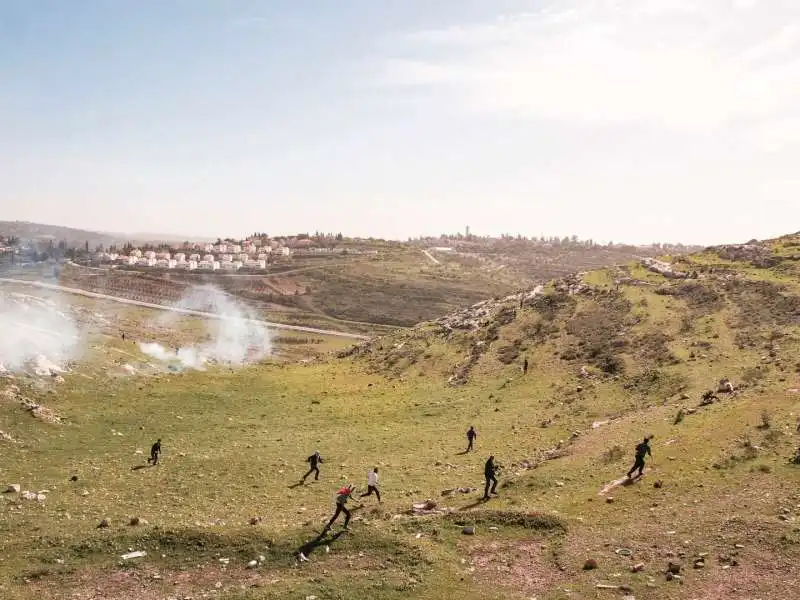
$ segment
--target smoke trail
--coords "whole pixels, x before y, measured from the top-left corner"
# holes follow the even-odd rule
[[[16,293],[0,293],[0,370],[17,371],[26,370],[38,375],[48,375],[52,372],[61,372],[66,361],[77,358],[83,346],[81,333],[76,322],[67,311],[63,310],[58,295],[54,301]]]
[[[257,313],[247,306],[212,286],[193,287],[174,307],[178,308],[208,312],[219,318],[206,320],[207,333],[210,340],[203,344],[181,348],[173,352],[156,343],[139,344],[142,352],[160,361],[177,363],[186,368],[202,370],[207,362],[227,363],[233,365],[242,365],[255,362],[270,354],[272,347],[271,334],[268,328],[259,321]],[[156,320],[159,326],[173,326],[181,317],[174,313],[166,313]]]

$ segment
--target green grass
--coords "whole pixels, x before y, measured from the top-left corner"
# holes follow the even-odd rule
[[[298,598],[537,598],[616,597],[595,587],[600,581],[629,586],[637,599],[787,597],[799,559],[797,467],[788,463],[797,445],[795,430],[800,404],[797,357],[800,353],[800,327],[790,320],[742,322],[740,301],[717,279],[699,279],[721,298],[656,294],[657,286],[681,285],[661,279],[654,287],[622,286],[617,296],[607,291],[608,273],[587,278],[595,288],[550,310],[533,303],[500,324],[445,335],[431,324],[378,339],[366,357],[298,363],[309,356],[325,357],[340,347],[337,342],[281,333],[285,359],[233,371],[226,369],[135,377],[108,377],[108,357],[126,348],[118,338],[93,337],[90,352],[64,383],[0,380],[0,393],[12,383],[65,418],[63,425],[40,422],[6,397],[0,404],[0,428],[19,441],[4,443],[3,484],[20,483],[24,490],[49,490],[44,504],[7,494],[0,495],[0,592],[3,598],[115,598],[213,597],[230,599]],[[383,505],[368,497],[345,535],[308,547],[332,512],[335,489],[347,481],[365,488],[368,469],[379,466]],[[649,470],[642,482],[610,491],[611,503],[597,492],[629,469],[634,445],[645,435],[655,435]],[[481,504],[483,462],[490,452],[504,465],[499,497]],[[455,365],[483,339],[491,339],[461,386],[447,384]],[[699,409],[700,395],[725,375],[742,389]],[[618,374],[604,373],[585,353],[596,347],[619,358],[626,368]],[[314,449],[325,457],[320,481],[294,488]],[[152,442],[160,436],[165,453],[158,467],[135,470]],[[449,513],[427,516],[409,515],[413,503],[430,499]],[[683,563],[684,583],[667,582],[662,573],[669,559]],[[477,452],[462,456],[467,426],[478,429]],[[187,320],[171,335],[197,336],[198,322]],[[130,549],[148,551],[147,557],[123,564],[119,556]],[[734,554],[740,566],[725,570],[718,557]],[[691,569],[692,558],[708,552],[706,569]],[[132,327],[145,313],[119,313]],[[463,486],[477,491],[442,496],[441,491]],[[304,547],[311,561],[296,564],[296,552]],[[582,570],[587,558],[598,560],[598,570]],[[518,363],[524,355],[531,364],[523,378]],[[743,331],[759,343],[740,347]],[[245,569],[248,560],[265,557],[257,569]],[[598,346],[598,333],[619,343]],[[133,516],[149,521],[147,525],[128,526]],[[646,563],[642,574],[629,570],[637,561]],[[476,536],[462,535],[463,526],[475,526]],[[772,357],[762,345],[776,338]],[[633,550],[630,559],[616,552],[620,547]],[[601,322],[575,316],[602,315]],[[559,458],[543,460],[554,447]],[[111,527],[96,528],[104,517]]]

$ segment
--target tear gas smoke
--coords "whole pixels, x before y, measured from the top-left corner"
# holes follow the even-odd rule
[[[168,350],[158,343],[143,343],[139,345],[141,351],[159,361],[179,363],[185,368],[202,370],[207,362],[225,363],[238,366],[258,361],[271,353],[272,345],[270,331],[254,310],[212,286],[193,287],[174,307],[178,308],[212,313],[216,318],[206,320],[208,339],[205,343],[177,349],[177,351]],[[168,312],[159,317],[156,322],[160,326],[172,327],[181,318],[179,314]]]
[[[0,293],[0,372],[27,370],[42,376],[62,371],[66,361],[76,359],[83,347],[80,329],[68,310],[63,310],[58,295],[51,300],[17,293]]]

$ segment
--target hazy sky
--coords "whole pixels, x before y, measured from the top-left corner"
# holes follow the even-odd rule
[[[602,240],[713,243],[771,236],[800,229],[800,1],[791,0],[139,0],[0,0],[0,219],[30,220],[93,229],[215,236],[321,230],[399,238],[472,228],[475,233],[573,234]]]

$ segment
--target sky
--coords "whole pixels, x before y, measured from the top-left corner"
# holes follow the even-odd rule
[[[122,2],[112,0],[0,0],[0,218],[115,232],[154,232],[207,237],[323,231],[397,239],[470,229],[475,234],[573,235],[602,241],[720,243],[770,237],[800,230],[800,1],[788,0],[149,0]]]

